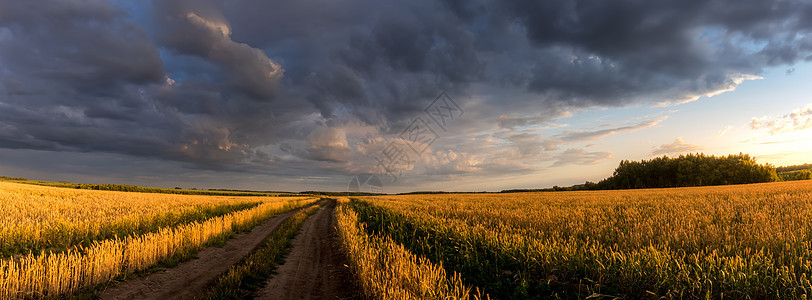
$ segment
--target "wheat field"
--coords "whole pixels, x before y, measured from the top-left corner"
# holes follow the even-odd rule
[[[550,298],[725,298],[807,298],[812,291],[812,181],[799,181],[746,185],[665,189],[497,194],[450,194],[359,197],[346,204],[354,217],[343,217],[345,227],[354,222],[370,236],[402,245],[405,250],[429,263],[442,266],[447,274],[457,274],[462,278],[461,285],[499,299]]]
[[[371,299],[542,299],[624,298],[629,299],[762,298],[806,299],[812,292],[812,181],[797,181],[759,184],[687,188],[600,191],[407,195],[355,197],[341,200],[335,212],[340,251],[347,257],[347,265],[362,296]],[[0,260],[0,299],[56,297],[86,291],[114,280],[193,253],[276,214],[312,203],[316,198],[186,196],[76,190],[0,183],[4,211],[2,227],[4,245],[12,242],[22,245],[51,245],[38,250],[13,252]],[[114,232],[113,238],[102,238],[106,233]],[[58,243],[69,244],[63,248],[52,246]]]
[[[357,281],[362,288],[365,297],[371,299],[479,299],[481,295],[472,293],[471,287],[463,284],[459,275],[454,272],[447,273],[442,267],[429,261],[423,257],[419,257],[411,253],[401,245],[394,242],[387,236],[382,237],[366,234],[363,222],[359,223],[357,214],[353,210],[345,199],[340,204],[335,212],[338,231],[343,250],[349,258],[351,271],[356,275]]]
[[[73,293],[105,283],[123,275],[144,270],[156,264],[189,255],[213,242],[227,237],[235,232],[247,230],[268,217],[315,202],[316,198],[298,197],[219,197],[76,190],[7,183],[0,182],[1,207],[3,211],[1,226],[4,246],[11,244],[28,245],[63,243],[67,241],[90,241],[81,245],[70,245],[66,248],[14,253],[0,260],[0,299],[51,297]],[[204,219],[196,218],[207,215],[201,212],[224,207],[223,214]],[[137,229],[166,224],[155,230],[141,232]],[[104,232],[127,233],[104,239]]]
[[[5,182],[0,182],[0,223],[0,257],[45,249],[65,249],[81,243],[88,244],[94,240],[112,238],[116,235],[122,236],[134,232],[155,230],[162,227],[192,220],[201,220],[211,215],[219,215],[238,210],[255,206],[265,201],[284,200],[264,197],[233,197],[135,193],[57,188]]]

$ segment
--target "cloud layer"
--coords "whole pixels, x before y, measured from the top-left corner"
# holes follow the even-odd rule
[[[742,81],[757,78],[764,68],[812,59],[812,6],[806,1],[543,1],[342,1],[310,0],[286,2],[173,0],[146,2],[55,0],[0,2],[0,144],[1,148],[113,153],[175,161],[201,169],[271,172],[294,169],[301,174],[361,171],[359,143],[399,133],[442,90],[468,103],[460,137],[448,136],[431,150],[443,154],[428,160],[426,173],[496,172],[509,168],[518,172],[532,168],[532,161],[554,161],[553,165],[592,163],[610,157],[612,153],[557,149],[562,142],[584,141],[654,126],[664,119],[655,119],[628,126],[591,130],[575,129],[553,136],[524,131],[520,127],[544,125],[573,111],[596,107],[617,107],[635,104],[680,103],[734,89]],[[755,120],[752,126],[778,132],[808,127],[800,111],[777,120]],[[499,129],[511,148],[487,154],[486,136]],[[685,146],[679,140],[655,150],[655,154]]]

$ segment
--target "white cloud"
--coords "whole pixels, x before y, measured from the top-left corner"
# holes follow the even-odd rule
[[[569,111],[557,111],[543,114],[543,115],[524,116],[508,115],[500,115],[497,119],[499,127],[504,129],[528,126],[533,126],[544,125],[547,127],[559,127],[565,125],[559,125],[551,124],[554,120],[559,119],[572,117],[573,113]]]
[[[346,133],[342,129],[338,128],[323,127],[315,130],[308,136],[309,148],[309,157],[316,160],[338,162],[348,162],[350,150],[346,137]]]
[[[561,141],[560,140],[547,138],[540,135],[527,132],[520,132],[522,133],[513,134],[504,138],[509,141],[510,141],[516,151],[517,157],[515,158],[534,158],[539,156],[544,151],[551,151],[556,150]]]
[[[732,127],[733,126],[729,125],[725,127],[717,133],[717,137],[720,137],[728,132]]]
[[[417,155],[408,148],[409,142],[403,139],[398,138],[368,137],[353,144],[353,156],[350,160],[350,163],[343,166],[343,171],[353,174],[362,173],[369,173],[400,176],[405,172],[413,170],[415,167],[420,165],[421,157]],[[427,147],[426,153],[431,153],[431,148]]]
[[[499,169],[508,166],[515,166],[517,170],[527,170],[534,169],[544,162],[552,161],[552,167],[574,164],[588,165],[598,163],[603,160],[613,157],[611,152],[602,151],[592,152],[584,151],[585,148],[595,146],[595,142],[580,148],[560,149],[560,146],[575,143],[594,140],[599,140],[615,134],[640,130],[656,126],[668,118],[668,116],[662,116],[657,118],[645,119],[632,123],[620,124],[608,123],[595,127],[564,131],[558,134],[546,137],[539,128],[521,129],[514,128],[493,134],[491,138],[499,141],[497,146],[506,145],[507,147],[481,147],[476,149],[466,149],[471,154],[471,150],[484,160],[478,166],[487,171],[495,167]],[[490,151],[484,151],[485,148]]]
[[[770,121],[769,117],[753,118],[750,123],[750,127],[755,130],[764,129],[768,129],[771,135],[782,133],[788,133],[812,128],[812,103],[803,108],[797,109],[790,113]]]
[[[593,131],[575,130],[571,130],[565,131],[561,134],[554,136],[558,139],[565,141],[576,141],[593,140],[602,138],[622,132],[629,132],[652,127],[657,125],[668,118],[668,116],[664,116],[656,119],[652,119],[638,124],[616,127]]]
[[[458,153],[451,150],[445,151],[437,151],[433,154],[424,156],[423,161],[426,169],[426,173],[432,175],[441,175],[467,173],[476,172],[480,170],[479,165],[480,161],[470,154],[462,152]]]
[[[587,152],[583,149],[574,149],[570,148],[555,156],[556,161],[551,165],[554,167],[568,165],[587,165],[596,164],[606,159],[613,158],[613,152]]]
[[[664,144],[654,148],[651,155],[662,155],[660,154],[676,155],[686,153],[699,151],[703,149],[702,146],[686,143],[683,138],[679,137],[673,143]]]
[[[229,25],[225,22],[218,22],[205,19],[192,12],[188,12],[186,17],[189,21],[195,24],[206,27],[208,29],[213,32],[218,32],[224,37],[231,37],[231,29]]]
[[[682,104],[695,101],[702,97],[706,97],[708,98],[727,92],[735,90],[737,86],[746,81],[763,79],[763,77],[750,74],[728,74],[727,78],[714,89],[698,93],[686,93],[687,90],[691,90],[690,86],[686,86],[676,85],[674,91],[681,96],[674,98],[659,102],[654,105],[654,107],[664,107],[666,106]]]

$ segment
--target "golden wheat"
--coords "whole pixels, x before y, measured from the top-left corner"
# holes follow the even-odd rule
[[[228,197],[135,193],[57,188],[5,182],[0,182],[0,224],[0,256],[12,254],[47,248],[66,248],[81,242],[110,237],[117,233],[127,233],[139,228],[155,227],[159,218],[166,219],[213,209],[223,206],[237,206],[276,200],[268,197]]]
[[[59,224],[71,229],[66,234],[85,234],[112,224],[139,224],[166,213],[172,213],[197,206],[215,206],[224,203],[261,202],[259,206],[200,221],[161,228],[157,231],[94,241],[88,246],[76,246],[65,251],[41,251],[37,253],[21,254],[0,260],[0,299],[50,297],[72,293],[104,283],[124,274],[141,271],[166,260],[192,253],[211,242],[223,238],[235,231],[245,230],[262,220],[279,213],[314,202],[315,198],[239,197],[192,196],[75,190],[1,183],[3,195],[9,195],[0,205],[6,208],[15,207],[3,215],[2,232],[17,238],[25,238],[25,234],[32,234],[31,238],[46,242],[48,224]],[[31,200],[26,207],[25,196]],[[82,205],[85,201],[93,201],[86,206]]]
[[[356,203],[363,222],[373,225],[372,230],[391,237],[411,250],[462,274],[469,284],[474,284],[494,296],[504,298],[539,296],[575,298],[598,294],[632,297],[707,297],[734,296],[803,298],[812,293],[812,185],[809,181],[713,187],[613,191],[555,192],[504,194],[462,194],[365,197]]]
[[[365,297],[372,299],[479,299],[478,295],[471,295],[471,287],[464,285],[458,274],[452,272],[452,276],[447,276],[446,271],[440,266],[434,264],[424,258],[413,255],[401,245],[395,243],[387,237],[368,236],[364,231],[364,224],[358,222],[357,214],[347,205],[346,201],[342,201],[335,211],[339,234],[343,249],[348,256],[350,267],[361,286]]]
[[[267,218],[272,215],[315,201],[296,201],[295,207],[285,202],[277,202],[265,203],[255,208],[232,213],[226,216],[213,218],[207,221],[181,225],[175,228],[164,228],[157,232],[111,240],[97,241],[89,248],[77,248],[61,253],[43,252],[0,261],[0,298],[45,297],[77,292],[81,289],[107,282],[120,275],[140,271],[176,255],[196,250],[215,239],[231,233],[237,228],[246,224]]]

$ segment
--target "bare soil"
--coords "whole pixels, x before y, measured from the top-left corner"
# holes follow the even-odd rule
[[[268,219],[247,233],[241,234],[231,239],[222,247],[211,247],[198,252],[197,258],[180,264],[175,267],[143,277],[131,279],[123,282],[117,286],[109,288],[103,291],[99,295],[101,299],[186,299],[201,298],[207,286],[220,275],[263,242],[263,240],[279,227],[282,222],[299,210],[294,210]]]
[[[285,259],[285,263],[278,268],[276,274],[268,280],[266,286],[255,294],[256,299],[345,299],[360,298],[355,294],[351,284],[349,271],[345,264],[345,258],[339,249],[339,242],[333,214],[336,204],[334,200],[306,220],[299,234],[293,241],[293,247],[291,252]]]

